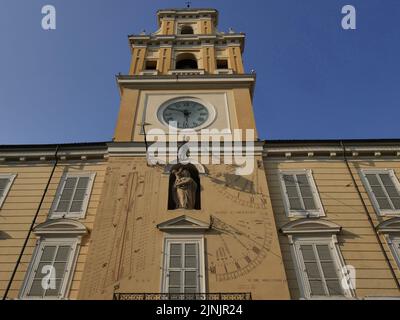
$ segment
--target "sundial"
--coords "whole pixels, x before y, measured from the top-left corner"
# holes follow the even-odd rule
[[[229,167],[228,172],[216,171],[211,173],[208,177],[214,184],[218,192],[223,196],[227,198],[231,201],[242,206],[255,209],[265,209],[267,204],[267,198],[259,189],[258,183],[259,179],[258,170],[256,167],[252,176],[245,176],[235,175],[235,167]]]
[[[255,268],[260,265],[270,251],[272,235],[272,226],[265,215],[259,215],[255,214],[254,217],[245,216],[235,219],[231,216],[229,221],[236,221],[228,223],[218,218],[213,217],[212,221],[212,230],[219,234],[215,237],[216,249],[215,253],[209,257],[211,274],[215,274],[217,281],[229,281],[243,276],[248,274]]]

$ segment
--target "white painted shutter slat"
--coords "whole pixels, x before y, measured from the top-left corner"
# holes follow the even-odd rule
[[[285,191],[288,199],[289,205],[290,210],[301,210],[303,209],[298,188],[296,181],[295,175],[291,174],[284,174],[283,177],[284,182],[285,186]]]
[[[304,204],[304,209],[307,210],[315,210],[317,209],[314,198],[314,194],[315,192],[311,186],[307,174],[297,174],[297,179],[301,196]]]

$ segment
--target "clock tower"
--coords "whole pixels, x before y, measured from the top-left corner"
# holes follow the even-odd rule
[[[201,298],[214,299],[289,299],[289,293],[262,160],[263,145],[257,137],[252,101],[255,84],[255,74],[245,72],[242,59],[246,36],[231,29],[225,32],[218,31],[218,11],[212,8],[161,9],[157,13],[158,30],[150,34],[144,33],[128,36],[132,56],[129,74],[116,77],[122,99],[113,141],[109,146],[108,168],[97,214],[87,263],[82,278],[81,298],[99,299],[197,299]],[[180,156],[182,145],[192,139],[195,135],[201,144]],[[163,154],[166,161],[153,161],[149,155],[153,146],[161,141],[165,145],[153,152],[153,156]]]
[[[121,93],[121,107],[114,138],[115,142],[144,141],[145,131],[150,132],[154,129],[160,129],[169,132],[169,124],[178,129],[192,129],[198,132],[203,129],[217,130],[231,135],[235,129],[255,129],[255,124],[252,106],[252,98],[256,75],[244,73],[242,57],[246,35],[232,31],[222,32],[217,31],[218,13],[215,9],[188,9],[180,10],[172,9],[158,11],[157,16],[159,29],[151,34],[131,35],[129,39],[132,56],[129,74],[117,78]],[[147,125],[143,131],[143,124]]]

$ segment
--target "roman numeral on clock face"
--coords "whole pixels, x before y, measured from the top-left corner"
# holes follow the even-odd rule
[[[178,101],[170,104],[165,108],[162,115],[164,122],[170,125],[176,122],[177,128],[182,129],[192,129],[199,128],[207,122],[209,118],[209,112],[207,108],[199,102],[193,101]]]

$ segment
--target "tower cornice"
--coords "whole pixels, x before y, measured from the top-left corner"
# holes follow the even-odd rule
[[[168,43],[175,45],[185,45],[189,44],[193,45],[197,43],[197,45],[201,45],[205,44],[210,45],[239,45],[242,53],[244,51],[245,41],[245,33],[239,33],[231,34],[217,33],[219,34],[208,35],[210,34],[188,35],[132,35],[128,36],[129,41],[131,46],[159,46],[163,44]]]
[[[214,26],[218,26],[218,18],[219,14],[218,10],[211,8],[172,8],[170,9],[162,9],[157,11],[158,23],[159,26],[161,26],[161,20],[164,18],[170,18],[172,19],[178,17],[186,16],[190,16],[200,18],[208,16],[212,17],[214,21]]]
[[[230,74],[216,75],[207,74],[203,75],[158,75],[154,76],[146,75],[137,76],[127,75],[117,75],[117,82],[121,90],[128,87],[133,87],[143,89],[151,89],[168,86],[170,88],[176,87],[181,89],[194,87],[200,89],[203,85],[209,88],[210,84],[214,88],[222,88],[247,87],[249,88],[252,95],[253,95],[256,79],[256,74],[236,74],[228,75]]]

